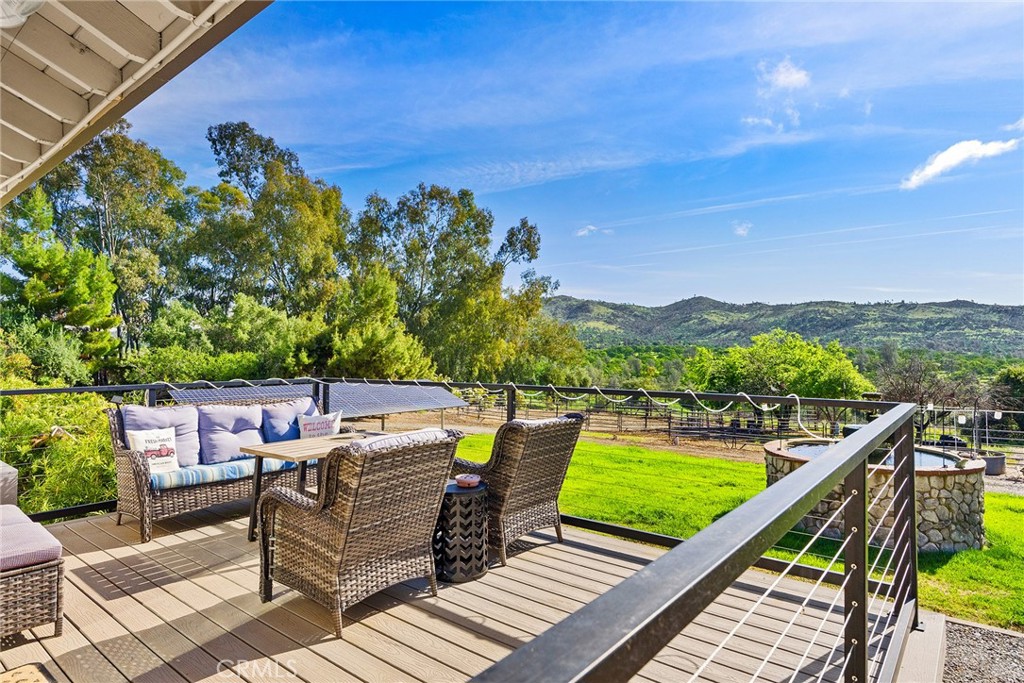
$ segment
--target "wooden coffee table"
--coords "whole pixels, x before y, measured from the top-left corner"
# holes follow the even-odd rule
[[[239,449],[242,453],[255,456],[253,479],[253,494],[248,531],[248,541],[255,541],[259,499],[262,492],[261,476],[264,458],[272,458],[298,464],[297,490],[301,493],[305,492],[306,475],[309,461],[324,457],[333,449],[356,440],[385,434],[381,432],[360,431],[343,433],[329,436],[303,439],[296,439],[246,446]]]

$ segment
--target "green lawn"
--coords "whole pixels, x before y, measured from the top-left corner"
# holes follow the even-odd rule
[[[642,529],[685,539],[765,489],[764,465],[695,457],[633,445],[579,442],[559,502],[564,513]],[[922,555],[919,561],[919,594],[922,607],[960,618],[1023,631],[1024,627],[1024,497],[1002,494],[987,494],[985,523],[989,546],[983,550],[965,551],[951,555],[935,554]],[[458,456],[482,462],[489,457],[493,435],[472,435],[461,441]],[[788,554],[775,550],[772,555],[784,557]],[[810,557],[808,564],[820,564]]]
[[[563,513],[684,538],[691,536],[723,514],[735,508],[765,488],[764,465],[693,457],[631,445],[600,444],[581,440],[577,446],[560,499],[560,508]],[[489,458],[493,435],[472,435],[461,441],[458,450],[459,457],[479,461]]]
[[[919,594],[922,606],[956,617],[1024,631],[1024,497],[1008,494],[990,493],[985,496],[985,527],[989,546],[983,550],[964,551],[954,554],[926,554],[919,557]]]

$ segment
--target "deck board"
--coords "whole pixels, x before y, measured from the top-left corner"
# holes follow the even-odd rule
[[[259,561],[257,544],[246,541],[245,505],[218,507],[157,523],[153,540],[140,545],[135,523],[116,526],[114,515],[97,516],[49,526],[66,550],[65,631],[61,638],[48,637],[52,626],[4,639],[0,649],[0,668],[10,669],[29,662],[41,662],[58,681],[273,681],[465,681],[551,627],[661,555],[664,550],[574,529],[565,529],[565,543],[557,544],[552,533],[532,533],[504,567],[494,566],[481,580],[455,585],[441,584],[437,597],[429,596],[426,580],[413,580],[390,587],[346,611],[344,640],[335,639],[328,610],[290,589],[276,584],[273,601],[263,604],[258,597]],[[775,647],[760,677],[765,680],[787,680],[793,668],[803,660],[800,680],[814,680],[824,666],[823,680],[837,680],[841,663],[831,649],[842,628],[841,604],[817,632],[834,592],[822,587],[802,606],[813,585],[786,579],[764,600],[703,672],[700,680],[725,681],[748,680]],[[775,580],[771,574],[749,570],[638,674],[636,681],[686,681]],[[787,636],[775,642],[792,619]]]

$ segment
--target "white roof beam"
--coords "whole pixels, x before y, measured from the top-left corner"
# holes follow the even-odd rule
[[[3,72],[0,84],[4,88],[59,120],[75,123],[85,118],[88,113],[88,106],[85,99],[32,66],[10,51],[3,56]]]
[[[4,156],[0,155],[0,178],[5,180],[21,172],[23,165]]]
[[[71,19],[77,21],[83,28],[123,57],[132,61],[143,63],[160,51],[160,35],[151,27],[117,2],[93,2],[89,0],[65,0],[53,5]]]
[[[42,17],[34,14],[17,33],[17,41],[14,45],[15,51],[21,50],[47,64],[47,71],[54,70],[86,91],[104,94],[108,93],[120,84],[121,79],[119,71],[85,45]],[[4,42],[9,45],[13,38],[8,31],[4,36]]]
[[[192,21],[196,17],[202,14],[207,8],[211,4],[211,0],[160,0],[165,3],[174,6],[178,11],[182,13],[182,17]]]
[[[3,139],[3,144],[1,154],[20,163],[27,164],[32,162],[40,156],[42,150],[39,144],[9,127],[0,123],[0,135]]]
[[[190,5],[180,6],[184,3],[176,3],[169,0],[158,0],[159,4],[163,6],[167,11],[171,12],[176,16],[180,18],[185,19],[190,22],[194,21],[195,17],[201,12],[204,7],[194,8],[198,11],[191,11],[193,9]]]
[[[60,121],[19,98],[5,90],[0,90],[0,112],[3,122],[23,135],[41,143],[54,144],[63,136],[64,129]]]

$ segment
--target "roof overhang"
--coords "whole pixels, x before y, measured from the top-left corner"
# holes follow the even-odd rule
[[[0,207],[8,202],[270,4],[270,0],[47,0],[20,25],[0,30]],[[8,8],[18,4],[17,0],[2,0]]]

